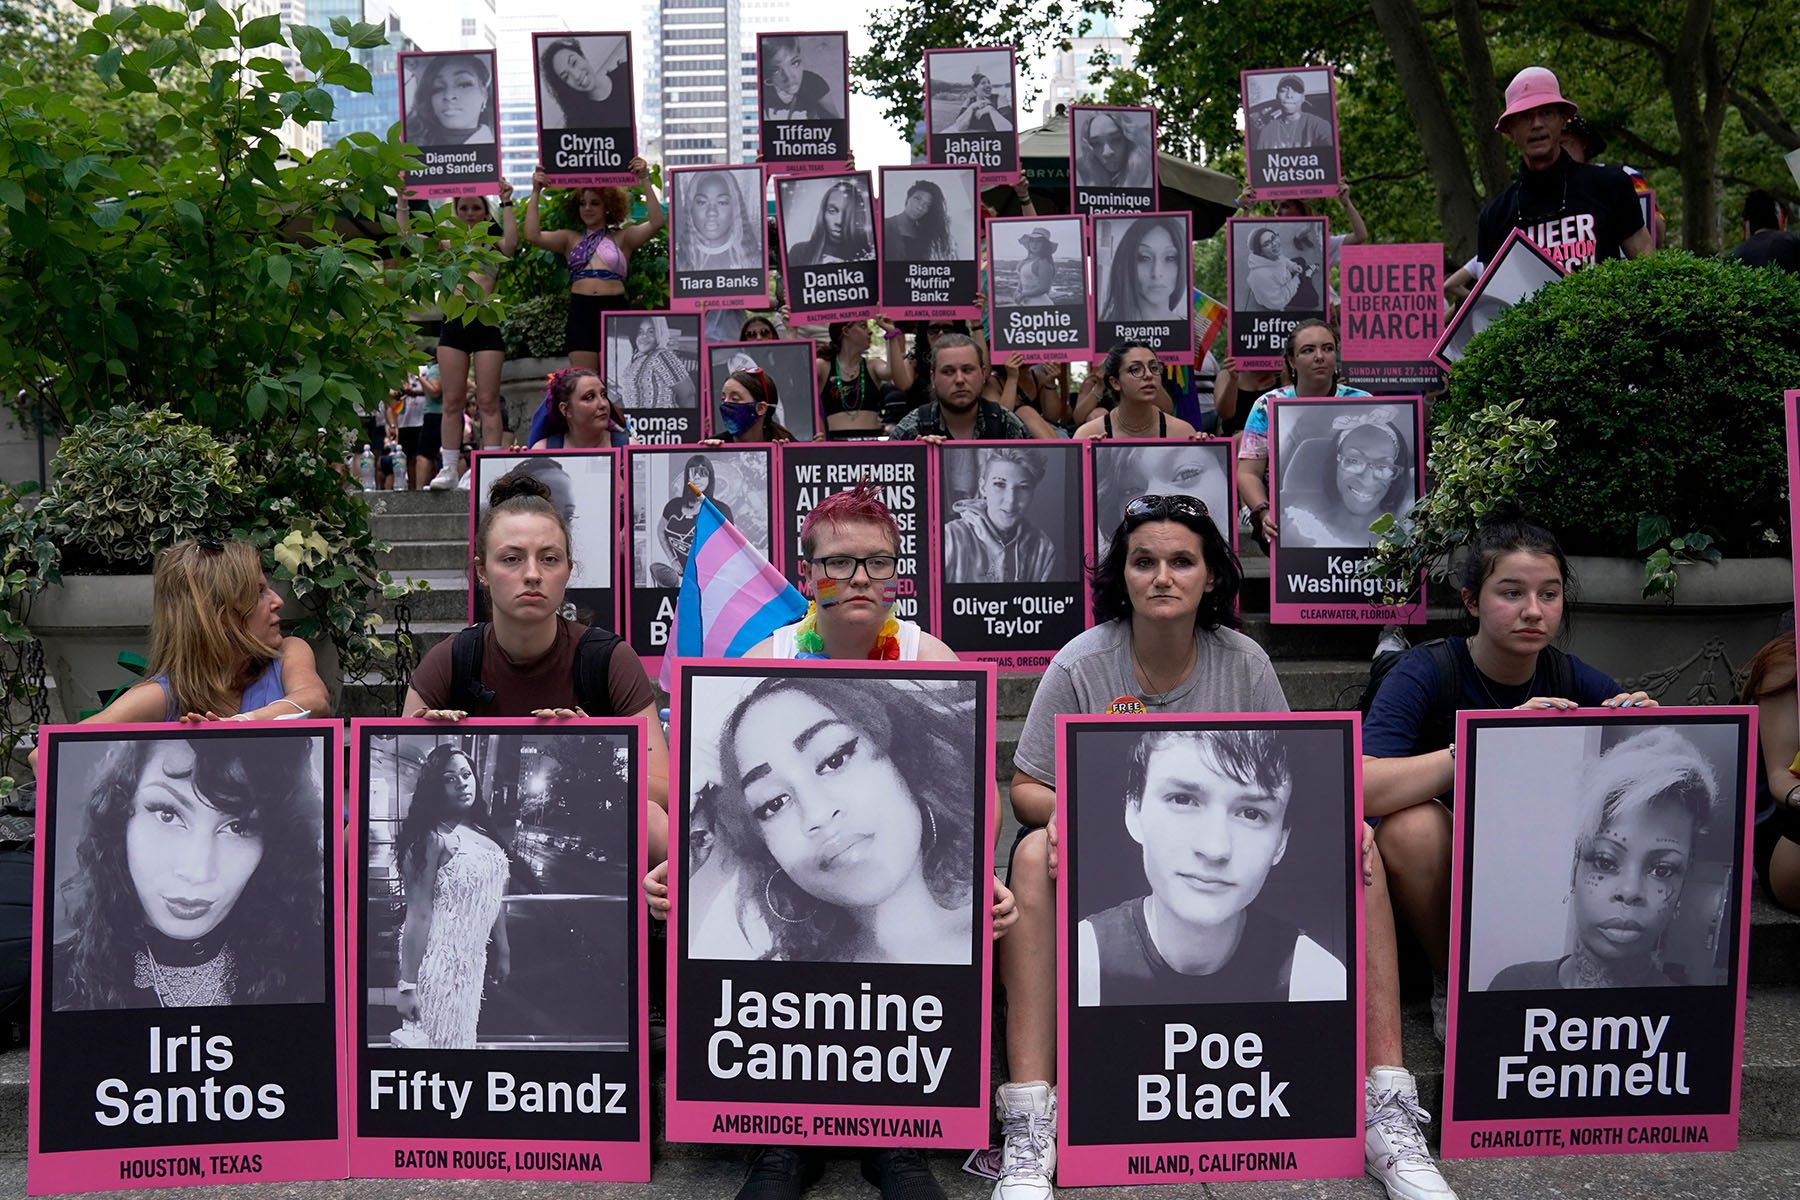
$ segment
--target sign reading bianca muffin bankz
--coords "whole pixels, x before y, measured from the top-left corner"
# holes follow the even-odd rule
[[[342,1075],[340,795],[341,724],[328,720],[260,724],[45,726],[36,836],[27,1191],[38,1194],[193,1184],[248,1183],[345,1178],[348,1126]]]
[[[1744,1038],[1750,884],[1747,857],[1761,760],[1752,706],[1565,713],[1523,710],[1460,714],[1456,737],[1457,770],[1451,906],[1451,981],[1442,1145],[1445,1157],[1736,1149]]]
[[[861,664],[735,659],[680,662],[673,687],[671,739],[678,757],[671,787],[667,1136],[676,1141],[780,1144],[978,1147],[989,1141],[994,673],[976,664]]]
[[[364,1177],[649,1180],[648,1037],[645,964],[646,913],[638,891],[646,857],[645,723],[640,719],[508,719],[354,721],[355,781],[350,817],[357,848],[350,945],[352,1173]]]

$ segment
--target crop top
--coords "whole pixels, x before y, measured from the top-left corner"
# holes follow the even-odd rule
[[[623,281],[626,268],[626,260],[610,229],[592,230],[584,235],[567,256],[567,268],[571,282],[587,279]],[[599,257],[604,265],[596,268],[589,265],[595,257]]]

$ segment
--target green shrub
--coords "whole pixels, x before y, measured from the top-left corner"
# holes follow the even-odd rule
[[[509,357],[560,357],[564,354],[569,292],[561,288],[537,294],[510,304],[503,333]]]

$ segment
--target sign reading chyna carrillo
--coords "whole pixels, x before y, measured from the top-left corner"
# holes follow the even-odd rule
[[[1284,366],[1283,352],[1287,339],[1304,320],[1327,318],[1327,222],[1321,217],[1256,217],[1228,219],[1228,262],[1229,352],[1244,370],[1281,370]]]
[[[345,1178],[348,1126],[342,1073],[343,1046],[340,798],[343,729],[339,722],[298,720],[279,724],[45,726],[36,835],[27,1190],[33,1194],[179,1185]]]
[[[1753,706],[1555,713],[1517,710],[1459,715],[1452,873],[1451,980],[1442,1144],[1446,1157],[1735,1149],[1744,1034],[1750,874],[1748,856],[1760,759]]]
[[[1354,715],[1204,715],[1178,717],[1059,717],[1058,875],[1059,1184],[1082,1185],[1354,1176],[1364,1170],[1363,1123],[1359,733]]]
[[[630,33],[605,33],[544,32],[532,34],[538,120],[539,157],[551,186],[631,186],[637,179],[625,167],[636,155],[635,114]]]
[[[929,519],[928,446],[919,442],[870,441],[837,443],[793,441],[780,448],[781,489],[779,511],[784,514],[784,560],[789,578],[798,578],[798,563],[805,557],[799,531],[808,513],[828,496],[851,489],[865,481],[875,486],[899,529],[898,559],[894,576],[894,616],[933,630],[927,603],[933,527]]]
[[[1154,109],[1133,107],[1102,107],[1075,105],[1069,109],[1071,212],[1077,214],[1100,213],[1148,213],[1158,209],[1158,176]]]
[[[925,106],[927,162],[936,164],[977,167],[983,187],[1012,183],[1021,179],[1018,144],[1016,51],[1013,46],[926,50],[925,55]]]
[[[1191,296],[1191,215],[1184,213],[1159,213],[1136,216],[1098,216],[1091,218],[1094,242],[1095,345],[1109,347],[1129,341],[1147,344],[1161,362],[1190,365],[1194,362],[1193,306]]]
[[[860,663],[684,659],[672,693],[672,742],[679,756],[670,791],[671,912],[667,1136],[676,1141],[905,1146],[976,1147],[988,1144],[994,673],[982,664]]]
[[[1269,201],[1338,196],[1341,179],[1334,76],[1329,67],[1250,69],[1241,73],[1241,96],[1245,122],[1248,185],[1255,199]]]
[[[404,142],[418,148],[422,169],[404,172],[407,196],[432,198],[491,192],[501,183],[497,86],[495,75],[495,50],[459,50],[438,52],[402,52],[399,56],[400,115]]]
[[[1029,362],[1062,362],[1088,353],[1093,344],[1085,255],[1085,229],[1082,217],[991,218],[987,224],[992,264],[988,327],[993,360],[1001,361],[1015,352]]]
[[[757,71],[760,163],[771,174],[815,174],[839,171],[849,166],[848,80],[849,76],[848,41],[846,32],[801,33],[758,33],[757,38]]]
[[[937,448],[935,494],[937,507],[936,626],[940,637],[962,656],[995,663],[1007,671],[1042,670],[1062,646],[1086,627],[1088,598],[1083,567],[1084,535],[1082,445],[1068,441],[949,442]]]
[[[760,167],[753,165],[674,168],[670,173],[670,307],[679,311],[734,305],[760,308],[768,304],[767,223],[763,216],[764,177]]]
[[[702,316],[696,312],[603,311],[600,320],[607,399],[630,423],[634,445],[680,445],[701,441],[703,421],[701,354]]]
[[[883,226],[880,242],[882,308],[895,320],[971,320],[979,318],[980,266],[977,248],[978,192],[975,168],[958,166],[881,167]]]
[[[781,177],[776,180],[776,202],[782,273],[790,313],[811,323],[869,318],[878,313],[880,276],[876,236],[876,223],[869,171],[812,177]]]
[[[397,1178],[516,1178],[648,1181],[649,1113],[645,910],[636,893],[647,851],[644,812],[648,803],[643,720],[506,718],[461,721],[357,720],[353,726],[356,782],[351,822],[359,849],[351,890],[352,1175]]]
[[[489,508],[489,492],[495,482],[516,471],[531,475],[549,488],[551,503],[562,511],[569,526],[571,569],[562,615],[570,621],[618,630],[620,591],[615,582],[618,556],[618,451],[598,448],[551,451],[483,450],[472,455],[470,530],[470,621],[491,619],[489,598],[474,568],[475,533]]]
[[[1270,548],[1271,618],[1277,623],[1423,623],[1423,581],[1379,579],[1361,572],[1376,540],[1369,526],[1384,516],[1405,520],[1420,497],[1424,470],[1423,402],[1416,397],[1294,398],[1271,400],[1270,485],[1278,536]],[[1414,597],[1399,607],[1383,605],[1382,596],[1392,594]]]

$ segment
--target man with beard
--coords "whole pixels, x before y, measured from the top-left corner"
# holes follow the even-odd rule
[[[988,373],[981,345],[965,334],[949,333],[934,341],[931,352],[931,399],[905,415],[890,434],[892,440],[923,440],[929,442],[968,440],[1030,439],[1030,434],[1019,418],[999,405],[980,397]]]

